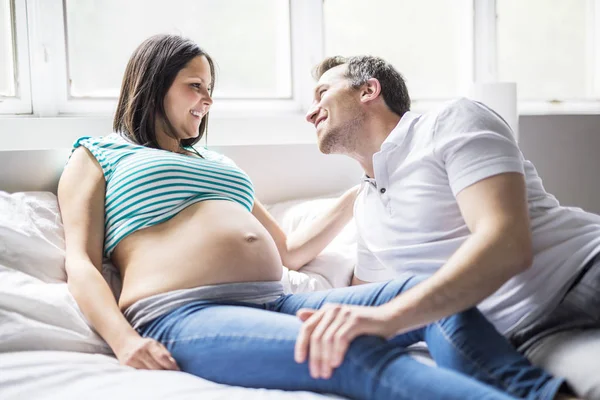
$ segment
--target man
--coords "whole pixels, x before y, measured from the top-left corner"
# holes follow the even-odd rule
[[[524,159],[506,122],[485,105],[465,99],[450,102],[439,110],[422,115],[410,112],[410,99],[403,78],[391,65],[376,57],[333,58],[325,59],[315,70],[316,86],[313,105],[305,118],[315,126],[320,150],[326,154],[345,154],[357,160],[365,171],[364,185],[354,205],[358,234],[358,260],[352,284],[389,280],[405,273],[431,275],[424,282],[384,306],[367,310],[350,306],[334,307],[320,311],[304,310],[298,314],[305,321],[297,343],[297,361],[306,358],[309,345],[329,350],[318,356],[321,368],[334,368],[353,338],[364,333],[391,337],[394,333],[408,331],[476,305],[500,331],[533,361],[558,376],[565,376],[579,396],[600,400],[600,217],[578,209],[561,207],[556,199],[545,191],[533,165]]]

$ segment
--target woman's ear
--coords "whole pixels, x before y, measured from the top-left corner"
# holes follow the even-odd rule
[[[372,101],[378,98],[381,93],[381,85],[378,79],[374,78],[371,78],[366,81],[366,83],[362,85],[361,90],[360,100],[365,103]]]

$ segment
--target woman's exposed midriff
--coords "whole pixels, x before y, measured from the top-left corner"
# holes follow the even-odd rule
[[[277,281],[281,279],[282,271],[281,259],[275,243],[269,233],[257,219],[239,204],[225,200],[208,200],[191,205],[166,222],[140,230],[124,238],[117,246],[112,255],[112,261],[120,271],[123,281],[123,287],[119,302],[120,309],[124,310],[138,300],[157,294],[174,290],[226,283],[264,281]]]

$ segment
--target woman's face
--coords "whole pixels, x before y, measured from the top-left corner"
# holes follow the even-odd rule
[[[199,134],[199,128],[202,118],[207,114],[212,103],[210,92],[212,86],[210,65],[206,57],[202,56],[197,56],[188,63],[177,75],[167,93],[164,100],[164,105],[167,119],[174,129],[174,133],[178,141],[185,139],[196,138]],[[164,140],[166,135],[159,121],[157,128],[157,135],[162,135]]]

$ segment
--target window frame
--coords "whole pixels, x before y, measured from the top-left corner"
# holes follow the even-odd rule
[[[6,97],[0,96],[0,114],[16,115],[27,114],[31,114],[32,110],[31,97],[30,75],[28,29],[27,8],[25,0],[9,0],[9,6],[11,17],[11,23],[13,51],[15,96]]]
[[[587,52],[588,57],[587,64],[587,79],[593,89],[592,95],[597,98],[588,100],[564,100],[560,101],[554,100],[518,100],[518,115],[575,115],[600,114],[600,0],[587,0],[588,16],[588,34],[589,38]],[[475,73],[473,82],[498,82],[497,41],[497,23],[496,0],[473,0],[474,18],[474,67]]]
[[[87,116],[111,116],[116,106],[116,99],[69,98],[67,85],[68,75],[66,40],[66,13],[64,0],[10,0],[14,6],[14,21],[13,26],[17,66],[17,82],[18,98],[2,98],[0,104],[0,114],[27,115],[36,117]],[[291,99],[219,99],[212,108],[211,115],[218,119],[269,117],[297,117],[307,111],[312,101],[313,80],[310,74],[311,68],[324,57],[324,29],[323,0],[289,0],[290,16],[291,66],[292,94]],[[463,35],[466,44],[460,58],[465,60],[461,76],[457,77],[461,91],[466,94],[471,83],[497,80],[496,13],[496,0],[461,0],[458,6],[462,7],[465,20]],[[596,98],[588,101],[519,101],[519,115],[581,114],[600,114],[600,0],[587,0],[589,7],[589,28],[588,65],[590,85]],[[420,99],[413,100],[413,110],[421,112],[439,105],[440,101]]]
[[[50,65],[46,71],[38,71],[36,83],[44,89],[38,93],[34,104],[34,114],[41,116],[95,116],[112,114],[116,108],[117,98],[74,98],[69,95],[68,81],[69,77],[67,50],[66,0],[29,0],[40,15],[44,15],[46,21],[39,21],[39,27],[32,36],[33,45],[39,52],[51,50],[53,57],[47,61]],[[306,18],[307,7],[303,3],[312,3],[313,9],[318,0],[288,0],[290,4],[291,76],[291,97],[284,99],[261,98],[241,99],[220,98],[211,108],[211,115],[217,117],[228,116],[234,113],[236,117],[263,116],[275,113],[296,113],[302,111],[303,107],[301,94],[307,82],[298,71],[298,66],[303,60],[315,58],[314,47],[304,39],[303,30],[308,30],[307,25],[311,20]],[[53,73],[52,83],[48,83],[49,73]],[[60,24],[49,22],[61,20]]]

